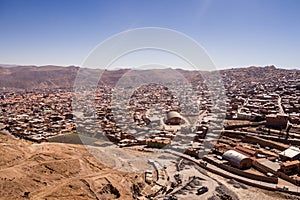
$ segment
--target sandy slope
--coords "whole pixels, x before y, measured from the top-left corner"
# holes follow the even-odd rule
[[[148,188],[143,181],[143,175],[114,170],[105,166],[97,161],[82,145],[59,143],[46,143],[36,144],[23,140],[14,138],[6,134],[0,133],[0,200],[7,199],[45,199],[49,200],[56,199],[98,199],[102,200],[121,199],[121,200],[132,199],[134,194],[136,195],[138,190],[144,190]],[[298,199],[297,197],[275,192],[271,192],[248,186],[243,186],[246,188],[235,188],[229,181],[229,180],[214,174],[208,173],[208,175],[223,184],[228,188],[222,192],[226,194],[230,191],[238,199],[244,200],[261,199],[269,200],[278,199]],[[222,196],[216,191],[209,186],[211,194],[201,197],[205,200],[209,196],[213,195],[212,199],[218,200]],[[178,195],[179,199],[189,199],[184,196]]]
[[[90,155],[82,145],[51,143],[34,144],[23,140],[13,138],[10,136],[0,133],[0,199],[117,199],[132,199],[132,185],[138,182],[142,182],[142,178],[133,174],[113,170],[108,168],[97,161],[94,157]]]

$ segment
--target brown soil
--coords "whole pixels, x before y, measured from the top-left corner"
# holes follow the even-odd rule
[[[35,144],[30,142],[14,138],[0,132],[0,199],[93,199],[109,200],[112,199],[133,199],[133,185],[143,183],[142,177],[137,174],[132,174],[113,170],[100,163],[91,155],[87,151],[84,146],[72,144],[50,143]]]

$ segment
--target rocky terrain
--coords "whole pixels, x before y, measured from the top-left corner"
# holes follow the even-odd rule
[[[138,199],[140,192],[148,190],[142,174],[121,172],[110,168],[103,165],[88,152],[83,145],[79,144],[53,143],[34,143],[21,139],[17,139],[0,131],[0,200],[23,199],[42,199],[46,200],[63,199],[68,200],[79,199],[94,199],[105,200],[120,199],[124,200],[129,199]],[[236,200],[241,199],[245,200],[258,199],[282,199],[300,199],[294,196],[283,194],[276,192],[270,192],[249,186],[246,186],[235,181],[226,179],[214,174],[208,173],[209,176],[217,181],[219,185],[214,192],[210,187],[211,200],[223,200],[227,199]]]
[[[61,88],[68,87],[72,86],[77,73],[78,67],[69,67],[47,66],[40,67],[32,66],[27,66],[5,67],[0,67],[0,81],[1,79],[0,87],[11,88],[27,89],[36,88],[55,88],[59,87]]]
[[[79,70],[87,79],[100,78],[96,75],[101,73],[102,71],[98,69],[85,69],[73,66],[66,67],[58,66],[43,66],[39,67],[35,66],[12,66],[8,67],[4,65],[0,65],[0,89],[35,89],[37,88],[42,89],[49,88],[47,89],[58,88],[68,88],[73,87],[76,76]],[[299,70],[289,70],[277,68],[275,66],[257,67],[252,66],[247,68],[236,68],[223,70],[212,72],[199,72],[177,69],[175,70],[192,82],[195,80],[203,79],[202,77],[208,74],[217,72],[221,74],[224,81],[230,81],[234,80],[238,82],[253,82],[251,81],[257,82],[269,80],[270,81],[282,76],[286,81],[291,77],[300,77],[300,73]],[[131,74],[140,73],[136,70],[121,69],[117,70],[110,70],[103,73],[100,82],[113,85],[127,72],[131,71]],[[166,79],[170,76],[169,69],[156,69],[151,71],[151,76],[156,75],[158,80]]]
[[[0,134],[0,199],[71,199],[105,199],[109,200],[114,199],[133,199],[134,191],[132,189],[138,187],[135,185],[143,185],[142,178],[136,174],[132,174],[123,172],[116,171],[107,167],[100,163],[86,150],[84,146],[80,145],[57,143],[46,143],[36,144],[23,140],[14,138],[1,132]]]

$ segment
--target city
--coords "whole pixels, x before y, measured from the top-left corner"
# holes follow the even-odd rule
[[[262,0],[241,1],[237,0],[151,0],[72,0],[0,0],[0,200],[226,200],[300,200],[300,13],[300,0]]]
[[[300,74],[299,70],[285,70],[267,66],[224,70],[219,72],[224,84],[226,94],[224,119],[217,119],[223,117],[213,112],[208,90],[203,79],[198,74],[191,76],[188,70],[184,76],[191,80],[194,90],[193,100],[184,113],[179,99],[171,88],[185,87],[175,83],[142,85],[132,93],[129,102],[123,101],[119,99],[113,100],[114,92],[120,94],[124,89],[100,82],[95,94],[89,93],[74,93],[72,88],[23,89],[13,90],[9,88],[3,87],[1,93],[1,130],[17,137],[25,139],[35,143],[68,142],[68,137],[72,144],[72,137],[80,137],[82,143],[93,148],[101,148],[105,144],[125,152],[129,151],[137,157],[133,160],[126,160],[126,154],[119,170],[130,170],[137,168],[136,173],[144,174],[144,186],[136,190],[133,197],[137,199],[148,198],[162,199],[167,198],[172,199],[189,196],[193,199],[205,192],[206,198],[213,194],[214,188],[219,187],[215,181],[203,174],[203,170],[237,181],[235,187],[247,187],[243,184],[265,189],[286,192],[292,194],[298,194],[300,163],[299,135],[300,131],[300,90],[299,86]],[[206,135],[217,131],[218,123],[222,123],[219,137],[210,139]],[[93,99],[94,110],[89,110],[83,98]],[[260,76],[252,71],[261,71]],[[83,112],[73,112],[72,108]],[[115,83],[118,79],[110,81]],[[121,71],[120,76],[125,74]],[[105,160],[100,160],[105,164]]]

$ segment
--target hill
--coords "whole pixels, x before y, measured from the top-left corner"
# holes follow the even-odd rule
[[[219,73],[225,82],[231,81],[242,82],[268,82],[283,78],[287,80],[291,77],[300,77],[300,70],[291,70],[276,68],[275,66],[257,67],[253,66],[245,68],[238,68],[228,69],[210,72],[196,71],[192,71],[180,69],[164,69],[142,70],[118,69],[120,70],[106,70],[81,68],[73,66],[66,67],[49,65],[47,66],[13,66],[7,67],[4,65],[0,65],[0,88],[5,89],[42,89],[65,88],[72,88],[78,72],[82,76],[80,80],[85,84],[90,82],[93,83],[98,80],[102,73],[101,79],[99,83],[103,83],[111,85],[115,85],[119,81],[121,77],[130,82],[136,81],[136,77],[141,78],[141,80],[149,78],[154,81],[165,80],[175,80],[173,78],[184,77],[191,82],[199,83],[205,77],[214,73]]]
[[[36,144],[23,140],[14,138],[10,136],[0,132],[0,187],[0,199],[73,199],[133,199],[134,190],[132,191],[133,186],[143,179],[135,174],[133,174],[117,171],[109,168],[100,163],[87,151],[83,145],[56,143],[46,143]]]

